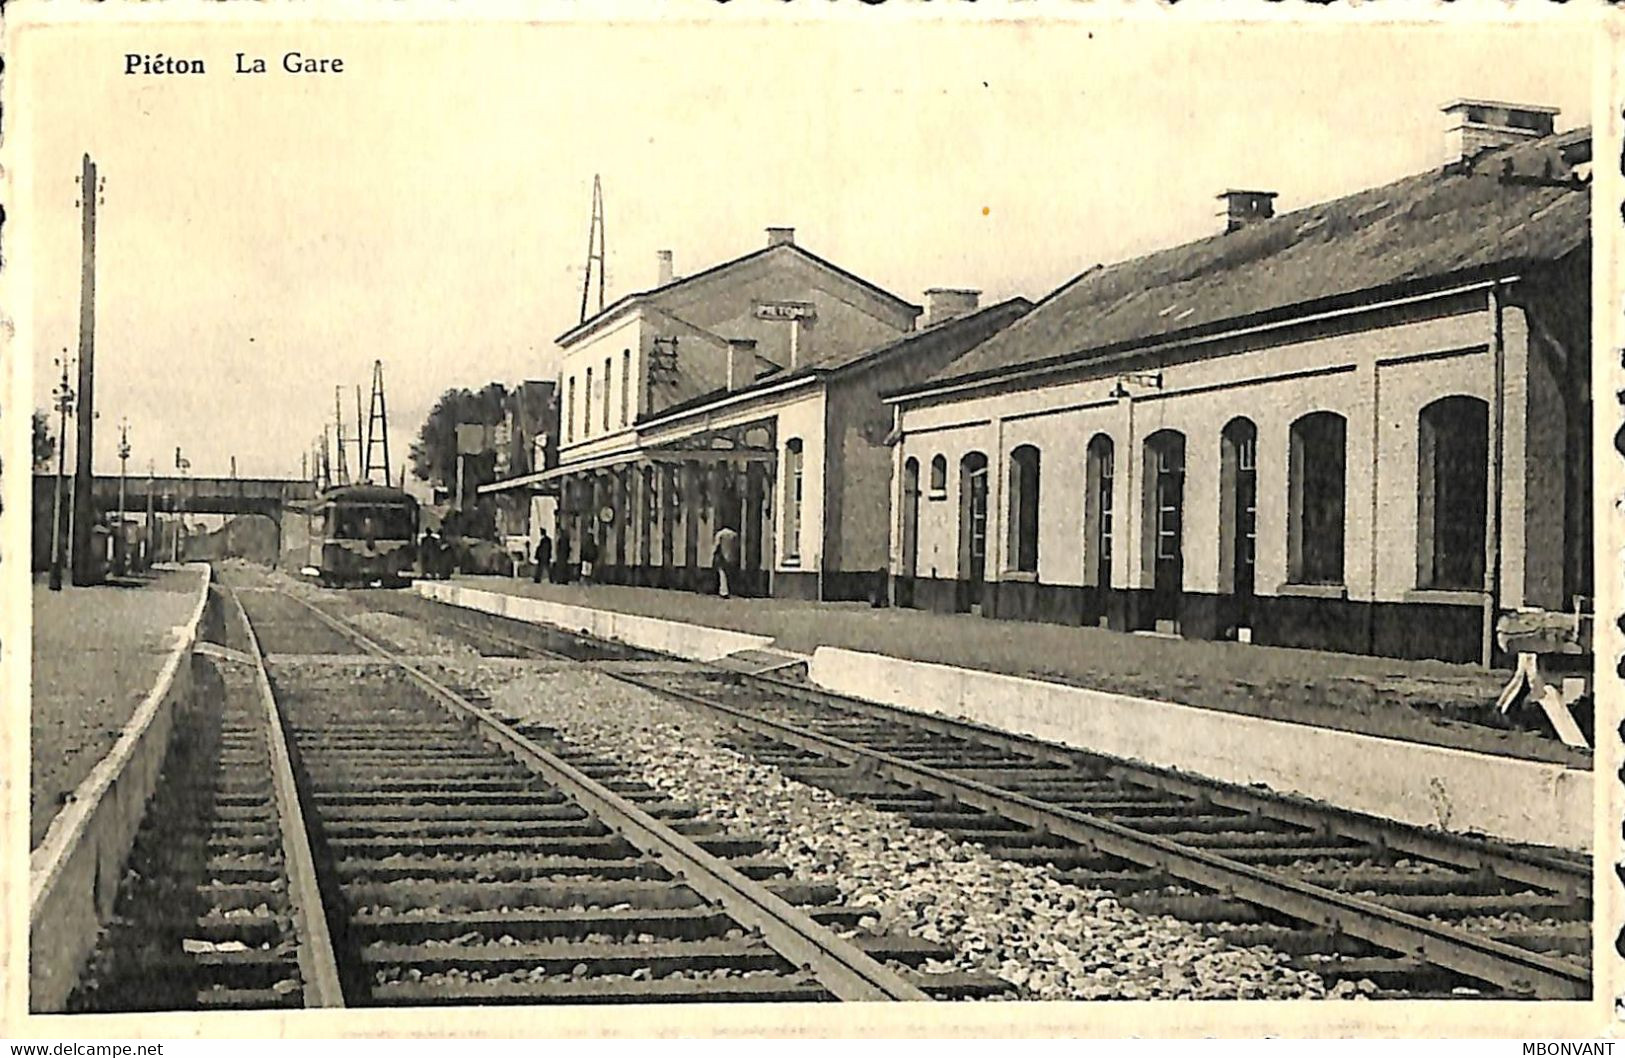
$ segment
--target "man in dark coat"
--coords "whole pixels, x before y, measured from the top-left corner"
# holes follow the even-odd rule
[[[535,565],[532,578],[535,583],[540,583],[545,569],[550,582],[552,578],[552,571],[550,567],[552,556],[552,542],[545,528],[540,530],[534,556]]]
[[[573,579],[571,562],[572,542],[568,530],[561,530],[558,540],[557,553],[557,574],[555,581],[562,584],[569,584]]]

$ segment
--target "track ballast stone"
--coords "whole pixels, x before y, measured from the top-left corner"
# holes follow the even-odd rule
[[[1043,868],[997,860],[978,847],[794,780],[721,744],[728,730],[682,706],[594,671],[488,658],[475,665],[450,657],[444,664],[453,681],[486,693],[497,711],[513,719],[550,726],[575,744],[629,764],[644,781],[696,805],[702,818],[735,824],[777,842],[776,853],[794,868],[831,877],[852,906],[873,908],[859,926],[865,932],[900,930],[949,944],[958,952],[953,962],[925,968],[998,974],[1029,999],[1312,998],[1328,995],[1318,975],[1290,967],[1286,956],[1267,948],[1235,949],[1172,917],[1145,915],[1123,906],[1113,893],[1060,883]]]

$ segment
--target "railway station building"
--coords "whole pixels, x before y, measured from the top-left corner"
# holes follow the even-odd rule
[[[887,394],[896,414],[891,567],[899,605],[1395,657],[1491,661],[1497,616],[1518,609],[1565,611],[1588,606],[1591,589],[1590,253],[1589,130],[1554,133],[1555,110],[1465,99],[1448,106],[1447,154],[1440,167],[1356,194],[1275,216],[1270,191],[1225,191],[1219,234],[1133,260],[1084,272],[934,377]]]
[[[659,254],[657,286],[623,298],[558,337],[560,422],[558,465],[531,478],[558,489],[558,529],[570,537],[575,556],[590,533],[600,545],[595,580],[691,590],[710,590],[713,535],[725,525],[739,533],[739,591],[816,599],[861,599],[884,590],[888,561],[892,415],[879,393],[925,379],[1020,316],[1030,306],[1019,298],[983,309],[975,290],[931,290],[925,310],[799,247],[791,228],[771,228],[764,247],[686,278],[675,278],[669,252]]]

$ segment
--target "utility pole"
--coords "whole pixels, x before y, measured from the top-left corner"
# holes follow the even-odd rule
[[[358,383],[355,387],[355,398],[356,422],[355,433],[356,465],[358,469],[358,482],[370,484],[371,478],[370,460],[366,442],[369,436],[363,420],[361,387]]]
[[[348,484],[349,480],[345,447],[341,406],[341,386],[335,386],[335,422],[337,457],[337,484]]]
[[[73,409],[74,393],[69,385],[68,359],[64,348],[62,357],[57,361],[61,366],[61,379],[53,394],[60,419],[58,442],[58,460],[53,506],[51,558],[48,585],[51,591],[60,591],[63,585],[62,518],[67,428],[68,415]]]
[[[82,242],[76,469],[74,484],[71,550],[72,579],[75,584],[90,584],[94,578],[94,563],[90,545],[94,520],[92,471],[94,404],[94,324],[96,209],[102,189],[95,164],[87,153],[83,157],[80,185],[80,202],[82,210]]]
[[[593,183],[592,212],[589,230],[589,243],[580,314],[582,323],[587,319],[587,307],[593,272],[593,263],[597,262],[598,290],[598,312],[602,312],[605,305],[605,237],[603,200],[599,175],[595,174]]]
[[[186,532],[185,504],[186,473],[190,466],[189,460],[183,458],[181,447],[177,446],[175,457],[175,464],[181,478],[177,495],[177,530],[174,538],[173,561],[179,563],[181,550],[181,537]]]
[[[391,470],[387,434],[387,417],[381,360],[375,360],[368,421],[363,476],[370,483],[375,466],[382,470],[382,484],[387,487],[391,481]],[[375,447],[381,451],[380,462],[374,463],[373,452]],[[359,390],[358,386],[358,412],[359,416]]]
[[[116,569],[120,575],[124,574],[128,561],[125,526],[127,463],[131,450],[128,438],[128,421],[126,416],[120,422],[120,440],[117,452],[120,462],[118,513],[118,526],[115,547]]]

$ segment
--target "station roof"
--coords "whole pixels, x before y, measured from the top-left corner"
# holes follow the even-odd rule
[[[966,347],[1018,319],[1033,307],[1026,298],[1014,297],[1002,302],[913,331],[874,346],[837,350],[788,370],[775,371],[735,390],[718,389],[664,408],[639,422],[639,426],[708,406],[724,399],[743,398],[757,391],[803,379],[810,379],[859,368],[898,355],[907,355],[908,350],[926,342],[963,340]]]
[[[991,380],[1012,369],[1072,363],[1149,344],[1216,333],[1247,319],[1294,316],[1319,307],[1370,299],[1368,294],[1450,277],[1496,272],[1560,259],[1589,241],[1590,186],[1568,178],[1569,165],[1589,160],[1590,129],[1583,128],[1479,155],[1472,162],[1432,170],[1385,185],[1114,265],[1089,269],[1043,299],[1034,309],[925,382],[899,391],[899,395],[927,391],[946,383]]]
[[[570,344],[602,323],[638,305],[652,302],[657,304],[666,297],[701,281],[714,278],[725,272],[776,253],[795,255],[858,286],[904,310],[919,314],[921,308],[817,255],[794,243],[782,243],[767,246],[657,287],[623,296],[599,312],[561,334],[556,340],[561,345]]]

